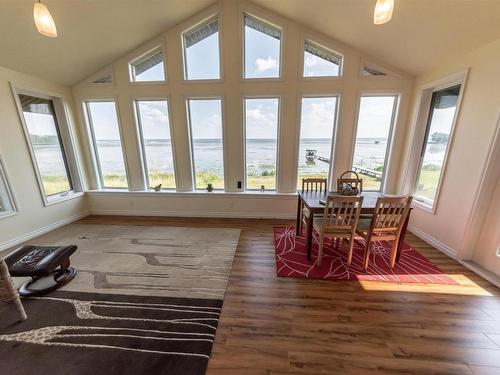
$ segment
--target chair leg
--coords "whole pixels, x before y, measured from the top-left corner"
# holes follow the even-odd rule
[[[363,267],[365,271],[367,270],[369,261],[369,256],[371,245],[371,241],[367,241],[366,248],[365,246],[364,259],[364,265]]]
[[[395,240],[392,242],[391,249],[390,264],[391,268],[394,268],[396,263],[396,259],[398,250],[398,242],[399,241]]]
[[[321,233],[320,238],[320,240],[318,252],[318,259],[317,263],[319,267],[321,265],[323,249],[324,241],[324,237]]]
[[[351,236],[350,240],[349,241],[348,259],[348,265],[350,265],[352,261],[353,251],[354,240],[354,236]]]

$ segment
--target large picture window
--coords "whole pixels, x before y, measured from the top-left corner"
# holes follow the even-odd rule
[[[430,206],[433,206],[442,174],[443,167],[456,112],[461,86],[457,85],[449,88],[433,92],[431,102],[424,142],[421,153],[415,188],[415,200],[420,201]]]
[[[250,190],[260,189],[263,184],[266,190],[276,190],[276,182],[278,138],[279,104],[279,98],[246,98],[245,103],[246,157],[246,188]]]
[[[206,189],[208,184],[212,184],[214,189],[224,189],[224,168],[223,145],[222,116],[222,103],[221,99],[188,99],[188,111],[191,136],[192,158],[193,168],[194,184],[196,189]]]
[[[337,97],[303,97],[301,105],[301,114],[300,137],[298,167],[298,176],[297,187],[302,187],[302,178],[328,178],[332,159],[332,147],[335,124]]]
[[[216,79],[220,79],[220,63],[219,40],[219,26],[218,19],[215,18],[200,26],[193,30],[183,34],[185,65],[185,80],[191,80]]]
[[[73,190],[73,184],[66,157],[57,119],[53,100],[34,96],[19,94],[19,98],[31,148],[38,173],[40,177],[44,192],[45,197],[52,197],[58,195],[64,195]]]
[[[378,191],[383,188],[382,184],[384,180],[385,168],[389,149],[392,127],[394,121],[397,102],[397,96],[361,96],[360,101],[357,126],[357,130],[352,167],[354,171],[358,172],[363,179],[363,188],[366,190],[373,190]]]
[[[245,39],[244,44],[245,57],[244,68],[244,78],[280,78],[281,50],[281,30],[267,23],[247,15],[244,15],[244,35]]]
[[[176,189],[173,156],[167,100],[137,100],[136,104],[137,118],[142,148],[144,165],[146,173],[147,187],[155,187],[161,184],[161,188],[168,189]]]
[[[99,172],[100,181],[103,188],[127,188],[128,184],[121,139],[115,101],[90,101],[86,103],[87,114],[96,154],[97,167]]]

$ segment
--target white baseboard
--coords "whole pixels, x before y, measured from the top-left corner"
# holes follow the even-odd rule
[[[63,226],[71,223],[89,215],[91,211],[86,210],[79,213],[58,221],[54,223],[48,225],[34,230],[21,236],[11,240],[1,243],[0,244],[0,251],[2,251],[20,244],[31,239],[49,232]]]
[[[103,215],[126,216],[152,216],[175,217],[215,218],[231,218],[276,219],[296,219],[296,214],[279,213],[269,213],[247,212],[217,212],[169,211],[136,210],[122,210],[100,209],[90,209],[90,215]]]
[[[415,235],[431,245],[440,251],[452,258],[456,260],[458,260],[457,252],[451,248],[425,233],[419,229],[413,226],[409,225],[408,226],[408,230]]]
[[[500,287],[500,278],[492,273],[481,266],[469,260],[459,259],[457,254],[454,250],[437,240],[418,229],[414,227],[409,225],[408,230],[415,235],[458,262],[466,267],[481,277],[485,279],[493,284],[498,287]]]
[[[500,277],[487,270],[483,267],[470,260],[460,260],[460,263],[471,270],[472,271],[493,284],[498,287],[500,288]]]

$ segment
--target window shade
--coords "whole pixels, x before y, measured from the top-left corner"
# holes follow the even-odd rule
[[[368,66],[364,66],[361,73],[365,76],[382,76],[386,75],[385,73],[375,69]]]
[[[109,74],[92,81],[92,83],[111,83],[112,81],[112,74]]]
[[[218,28],[219,26],[217,18],[203,25],[191,32],[184,34],[184,40],[185,48],[188,48],[193,45],[201,41],[218,32]]]
[[[245,25],[253,29],[263,33],[272,37],[279,40],[281,39],[281,31],[278,29],[268,24],[264,23],[246,15],[244,17],[244,21]]]
[[[134,68],[134,72],[136,76],[139,75],[160,63],[164,62],[164,57],[163,50],[159,49],[133,63],[132,64]]]
[[[318,47],[310,42],[306,41],[305,44],[305,51],[310,53],[325,60],[340,66],[341,61],[341,57],[334,54],[330,52],[328,52],[323,49]]]
[[[40,98],[19,94],[19,97],[23,111],[24,112],[29,112],[42,114],[53,115],[54,113],[53,106],[51,100]]]

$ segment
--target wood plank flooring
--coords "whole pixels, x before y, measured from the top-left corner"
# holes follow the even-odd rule
[[[92,216],[82,219],[78,223],[89,223],[207,227],[236,227],[242,230],[211,357],[207,371],[207,375],[360,374],[469,374],[483,375],[500,374],[500,290],[413,235],[408,234],[406,240],[461,285],[392,284],[376,282],[335,282],[276,277],[272,226],[292,225],[293,221],[279,220],[198,219],[180,218]]]

